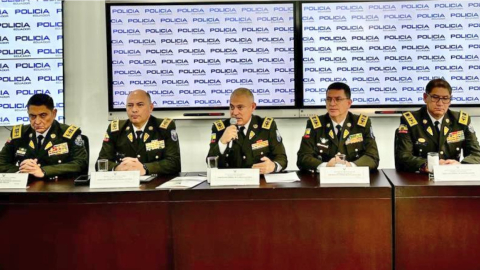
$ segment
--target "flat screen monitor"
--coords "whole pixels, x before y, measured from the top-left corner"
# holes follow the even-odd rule
[[[324,106],[327,86],[333,82],[346,82],[352,89],[353,106],[365,107],[414,106],[423,104],[424,87],[433,78],[445,78],[453,88],[453,105],[475,106],[480,104],[480,17],[480,3],[476,1],[406,1],[404,2],[327,2],[318,3],[306,2],[302,3],[303,82],[304,106]]]
[[[124,110],[127,96],[132,90],[142,89],[150,93],[156,110],[223,109],[229,107],[229,97],[234,89],[244,87],[252,90],[258,106],[270,108],[295,108],[294,53],[294,4],[286,2],[278,3],[269,2],[247,3],[232,3],[225,4],[107,4],[108,51],[109,71],[109,105],[110,111]]]

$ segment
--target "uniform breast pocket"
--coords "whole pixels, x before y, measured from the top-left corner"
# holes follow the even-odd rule
[[[348,160],[355,160],[357,159],[365,153],[365,150],[363,142],[359,142],[351,144],[350,143],[347,147],[348,151]]]
[[[153,150],[147,151],[147,156],[148,162],[152,162],[157,161],[163,159],[165,154],[164,155],[165,150],[164,152],[165,149],[155,149],[157,150]]]
[[[69,161],[69,154],[67,153],[64,154],[52,155],[48,157],[48,163],[51,165],[53,165],[65,163]]]
[[[269,156],[270,152],[268,145],[267,147],[257,148],[259,149],[254,149],[253,152],[254,163],[258,163],[261,162],[261,158],[263,157],[267,157],[272,158]]]

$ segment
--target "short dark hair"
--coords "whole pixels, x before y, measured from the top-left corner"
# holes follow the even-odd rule
[[[329,90],[344,90],[346,96],[349,100],[351,97],[351,92],[350,88],[347,84],[340,82],[335,82],[331,84],[330,84],[327,89],[327,94]]]
[[[445,80],[440,78],[438,79],[434,79],[428,82],[428,83],[425,90],[427,94],[430,94],[434,88],[440,87],[441,88],[446,88],[449,92],[450,96],[452,93],[452,89],[451,85]]]
[[[53,98],[46,94],[35,94],[28,100],[27,105],[27,109],[30,105],[37,106],[41,106],[43,105],[46,106],[51,112],[54,108],[54,103]]]

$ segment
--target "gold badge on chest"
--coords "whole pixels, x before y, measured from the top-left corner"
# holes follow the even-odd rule
[[[127,135],[127,138],[131,141],[129,142],[133,142],[133,133],[131,133]]]
[[[429,126],[426,131],[432,136],[433,136],[433,131],[431,127]]]
[[[328,133],[331,138],[334,139],[335,137],[333,131],[334,130],[330,130],[330,132]]]

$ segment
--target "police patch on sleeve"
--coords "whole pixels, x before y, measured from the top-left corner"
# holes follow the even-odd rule
[[[278,129],[276,130],[277,140],[279,142],[283,141],[282,140],[282,138]]]
[[[171,130],[171,136],[172,140],[176,142],[178,139],[178,135],[176,131],[177,130]]]
[[[75,145],[82,147],[80,146],[84,146],[84,142],[81,136],[82,135],[78,135],[75,140],[75,142],[74,140]]]
[[[475,133],[475,132],[474,128],[472,124],[470,124],[469,123],[468,128],[471,133]]]

